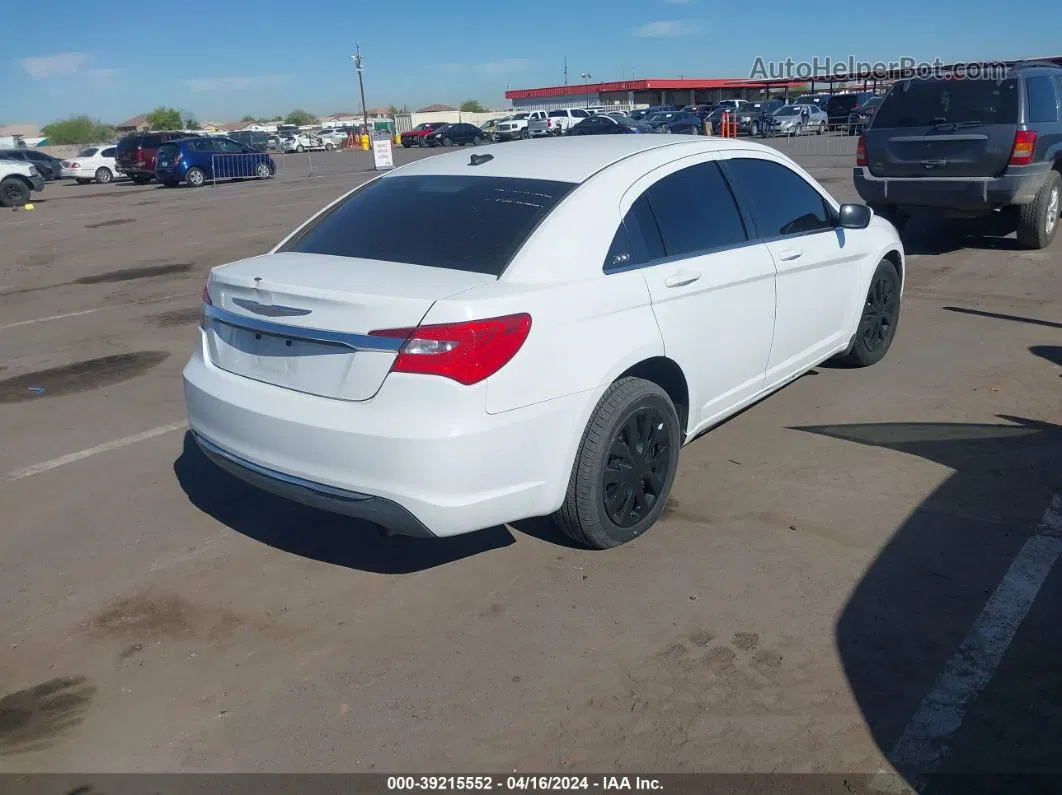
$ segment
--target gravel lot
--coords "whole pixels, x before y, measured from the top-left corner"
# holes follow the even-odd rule
[[[263,252],[321,206],[370,176],[368,153],[313,154],[285,157],[276,180],[170,190],[155,186],[50,184],[32,211],[0,213],[0,746],[0,771],[369,771],[440,772],[583,771],[876,772],[917,722],[920,702],[944,683],[963,718],[937,760],[945,772],[1052,770],[1062,767],[1061,639],[1062,576],[1048,554],[1012,636],[981,639],[997,664],[972,662],[956,696],[944,675],[1028,538],[1055,534],[1049,503],[1062,483],[1062,240],[1043,252],[1019,251],[1013,237],[978,237],[985,224],[912,221],[905,305],[894,347],[883,364],[861,372],[824,366],[686,447],[666,519],[634,544],[601,554],[571,548],[543,521],[443,541],[385,538],[364,527],[257,493],[209,466],[184,435],[180,372],[194,342],[201,284],[210,266]],[[848,157],[813,155],[798,158],[840,200],[855,200]],[[400,163],[432,152],[397,151]]]

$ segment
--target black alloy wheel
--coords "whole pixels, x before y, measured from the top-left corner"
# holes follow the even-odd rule
[[[641,522],[664,495],[670,466],[670,450],[675,441],[670,438],[668,426],[659,410],[652,406],[640,406],[626,418],[611,441],[602,475],[602,496],[607,517],[619,527],[628,528]]]
[[[870,286],[858,332],[867,351],[873,353],[890,343],[895,331],[896,322],[899,310],[899,299],[895,276],[890,279],[887,271],[879,269],[875,274]]]

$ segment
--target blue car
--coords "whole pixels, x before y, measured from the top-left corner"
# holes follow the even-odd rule
[[[275,175],[276,168],[275,163],[269,155],[255,150],[251,147],[227,138],[215,137],[195,137],[165,142],[160,145],[157,152],[155,168],[156,178],[166,187],[175,187],[183,182],[192,187],[198,187],[209,181],[254,178],[266,179]]]

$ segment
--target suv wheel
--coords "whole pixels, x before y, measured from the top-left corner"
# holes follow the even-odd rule
[[[0,206],[7,207],[14,207],[21,206],[29,202],[30,198],[30,189],[28,185],[20,179],[15,177],[9,177],[0,182]]]
[[[187,183],[190,187],[200,187],[206,182],[206,176],[204,171],[197,167],[192,167],[186,172],[185,179]]]
[[[142,185],[148,184],[151,181],[152,177],[148,175],[138,174],[134,174],[129,177],[135,184]]]
[[[1020,244],[1026,248],[1041,249],[1049,245],[1057,233],[1062,202],[1062,175],[1057,171],[1051,171],[1032,203],[1020,207],[1017,237]]]
[[[257,164],[256,169],[256,176],[260,179],[265,179],[271,177],[271,170],[268,164],[264,161]]]
[[[675,477],[682,440],[682,432],[675,407],[667,394],[656,384],[646,380],[628,377],[613,383],[604,393],[591,416],[578,449],[564,502],[553,518],[556,524],[576,542],[598,549],[615,547],[640,536],[657,521],[663,510]]]

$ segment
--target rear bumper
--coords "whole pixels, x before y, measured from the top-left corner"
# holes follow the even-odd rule
[[[1000,177],[988,178],[894,178],[874,177],[866,167],[856,167],[852,173],[856,189],[862,199],[869,202],[915,208],[926,208],[964,212],[989,212],[1002,206],[1027,204],[1032,202],[1050,170],[1050,164],[1045,164],[1009,169]]]
[[[288,390],[227,373],[206,360],[200,347],[184,369],[184,389],[190,426],[212,460],[239,477],[267,491],[315,507],[371,521],[401,534],[451,536],[552,512],[560,506],[570,477],[572,440],[581,437],[587,417],[601,393],[595,390],[497,414],[485,412],[486,383],[467,388],[442,378],[391,373],[373,399],[357,402],[334,400]]]

